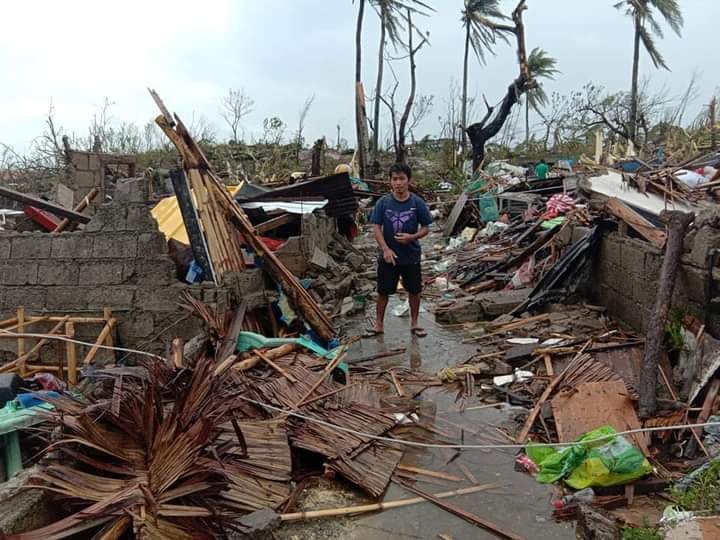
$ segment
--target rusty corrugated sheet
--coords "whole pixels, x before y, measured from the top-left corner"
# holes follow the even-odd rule
[[[325,209],[326,214],[331,217],[336,217],[353,215],[358,208],[356,196],[347,172],[308,180],[300,183],[279,188],[263,194],[250,198],[237,199],[242,202],[257,201],[264,201],[276,199],[291,199],[297,197],[323,197],[329,201]]]

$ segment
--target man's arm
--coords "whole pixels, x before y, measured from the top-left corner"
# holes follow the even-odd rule
[[[382,250],[383,258],[388,264],[395,264],[397,257],[396,253],[388,246],[386,242],[383,234],[382,225],[374,224],[373,229],[374,237],[379,246]]]

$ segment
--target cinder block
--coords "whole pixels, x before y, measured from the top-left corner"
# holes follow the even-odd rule
[[[93,171],[102,171],[103,165],[100,156],[96,153],[88,153],[88,166],[87,168]]]
[[[89,169],[89,165],[88,154],[85,152],[78,152],[76,151],[72,153],[71,161],[74,167],[79,170],[85,170]]]
[[[692,250],[689,255],[691,264],[700,268],[705,268],[707,254],[711,249],[720,249],[720,230],[706,226],[699,229],[695,235],[692,246]]]
[[[11,255],[12,236],[8,235],[0,236],[0,260],[9,259]]]
[[[145,310],[157,312],[168,312],[177,310],[182,300],[180,295],[187,287],[182,284],[177,284],[180,286],[160,287],[151,287],[139,289],[136,297],[136,306],[141,307]]]
[[[164,235],[158,231],[159,232],[145,232],[138,235],[137,240],[137,250],[140,255],[144,257],[146,256],[150,257],[156,255],[166,255],[168,252],[168,244]]]
[[[628,239],[621,245],[621,257],[622,267],[624,272],[631,272],[634,274],[643,274],[645,267],[645,246],[642,242],[630,239]]]
[[[123,284],[123,273],[124,265],[123,261],[105,261],[91,260],[84,262],[82,267],[79,280],[80,284],[95,285],[118,285]]]
[[[16,260],[21,259],[45,259],[49,258],[51,253],[52,239],[51,235],[40,233],[32,233],[14,236],[12,241],[11,258]]]
[[[622,241],[616,234],[604,235],[600,244],[599,257],[610,264],[618,267],[621,266],[620,247]]]
[[[141,286],[148,285],[168,285],[179,282],[175,276],[175,266],[172,260],[168,258],[153,258],[151,259],[137,259],[134,261],[124,263],[123,278],[123,283],[135,283]]]
[[[127,209],[127,217],[125,225],[125,230],[159,232],[157,221],[153,217],[148,207],[145,205],[132,204]]]
[[[135,298],[136,287],[132,286],[116,285],[112,286],[92,288],[87,292],[88,309],[95,309],[100,310],[107,307],[117,310],[123,311],[132,309],[134,304]]]
[[[75,183],[78,188],[91,188],[96,186],[96,174],[91,171],[83,170],[78,170],[75,175]]]
[[[51,262],[43,262],[38,265],[38,283],[42,285],[78,285],[79,267],[78,263],[66,261],[64,262],[55,261]]]
[[[693,267],[683,265],[678,273],[676,287],[676,295],[679,297],[684,297],[693,302],[700,304],[704,304],[706,279],[707,273]]]
[[[0,265],[0,285],[33,285],[37,283],[38,269],[38,262],[20,262],[10,261]]]
[[[18,306],[22,305],[31,310],[41,310],[45,308],[46,302],[46,297],[47,289],[44,287],[24,287],[1,287],[4,291],[4,296],[2,305],[3,309],[14,310]]]
[[[134,235],[126,234],[101,234],[94,237],[93,254],[93,258],[109,258],[128,259],[135,258],[137,254],[137,240]]]
[[[83,309],[87,308],[87,287],[69,287],[58,286],[47,288],[47,295],[46,306],[49,311],[53,311],[64,312]]]
[[[85,259],[92,257],[93,245],[93,237],[77,232],[70,232],[61,234],[52,238],[51,257],[65,259]]]

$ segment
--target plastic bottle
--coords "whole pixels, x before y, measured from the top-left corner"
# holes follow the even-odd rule
[[[574,493],[562,497],[553,501],[554,507],[559,510],[565,507],[573,504],[577,504],[582,502],[587,503],[592,503],[595,497],[593,489],[588,487]]]

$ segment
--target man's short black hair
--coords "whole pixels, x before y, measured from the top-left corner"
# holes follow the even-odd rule
[[[391,178],[393,173],[401,173],[406,175],[409,181],[412,177],[412,172],[410,166],[405,163],[395,163],[390,167],[389,171],[389,175]]]

